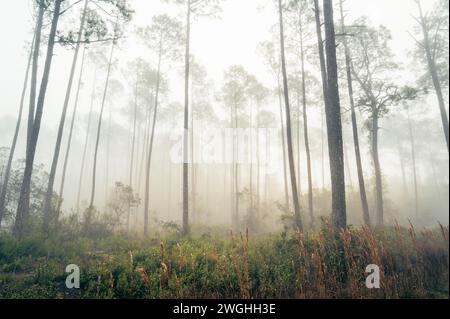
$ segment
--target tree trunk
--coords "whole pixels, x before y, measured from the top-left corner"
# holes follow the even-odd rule
[[[189,84],[190,62],[190,42],[191,4],[191,0],[187,0],[187,28],[186,41],[185,64],[185,99],[184,122],[184,134],[183,138],[184,142],[183,153],[183,206],[182,227],[182,231],[183,235],[187,235],[189,231],[189,188],[188,181],[189,175],[188,158],[188,144],[189,116]]]
[[[5,170],[4,177],[0,193],[0,230],[2,221],[5,211],[6,202],[6,198],[10,175],[16,147],[20,129],[23,113],[25,98],[26,93],[29,79],[29,75],[32,61],[34,45],[35,43],[37,30],[35,30],[32,38],[30,53],[28,59],[24,82],[21,97],[19,111],[12,143],[10,150],[7,164]]]
[[[290,172],[292,192],[294,207],[295,219],[296,225],[299,230],[303,229],[301,220],[300,209],[297,186],[293,149],[291,122],[290,107],[288,86],[288,82],[286,66],[285,53],[284,35],[283,16],[283,12],[282,1],[278,0],[279,12],[280,36],[281,58],[283,80],[284,96],[285,98],[286,116],[287,144],[288,148],[288,155]]]
[[[404,154],[403,154],[401,145],[399,137],[397,137],[396,140],[397,147],[400,165],[402,176],[402,180],[403,188],[405,199],[408,197],[408,190],[406,178],[406,172],[405,167]]]
[[[307,110],[306,91],[305,66],[303,30],[303,23],[300,17],[300,35],[301,57],[302,87],[302,98],[303,112],[304,132],[305,148],[307,160],[308,186],[308,207],[310,219],[310,224],[311,228],[314,228],[315,221],[314,217],[313,196],[312,173],[311,153],[310,152],[309,140],[308,121]]]
[[[191,219],[196,223],[197,214],[196,201],[197,197],[196,188],[196,170],[197,170],[195,162],[195,152],[194,129],[194,123],[195,119],[194,110],[194,89],[192,86],[191,91],[191,113],[190,117],[191,123],[191,133],[190,138],[191,154],[191,191],[192,197],[191,195],[192,207],[192,214]]]
[[[449,150],[449,124],[441,85],[438,74],[435,60],[432,53],[429,32],[426,19],[423,14],[420,0],[418,0],[417,3],[419,8],[420,14],[420,24],[423,32],[424,38],[424,44],[428,67],[432,80],[435,90],[438,101],[443,128],[448,150]]]
[[[89,135],[91,128],[92,119],[93,113],[93,109],[95,98],[95,92],[97,75],[97,71],[95,68],[94,73],[94,77],[92,90],[91,97],[90,109],[89,112],[87,128],[85,138],[82,158],[81,162],[81,166],[79,180],[77,196],[77,199],[76,210],[78,216],[80,212],[79,212],[81,196],[82,185],[85,167],[85,164],[89,139]]]
[[[412,168],[413,168],[414,190],[414,196],[415,202],[414,200],[415,206],[414,204],[415,212],[415,217],[418,218],[419,216],[419,208],[418,189],[417,172],[416,163],[416,159],[415,142],[413,132],[413,128],[411,120],[409,107],[408,105],[407,110],[408,126],[410,142],[411,146]]]
[[[347,173],[347,177],[346,178],[348,181],[350,192],[353,193],[354,191],[353,179],[352,178],[350,162],[350,158],[348,155],[348,151],[346,143],[344,141],[343,145],[344,151],[344,159],[345,169]]]
[[[49,80],[51,67],[52,63],[55,40],[60,14],[62,0],[56,0],[52,20],[51,27],[48,39],[47,52],[41,84],[38,98],[36,106],[36,114],[33,124],[33,128],[26,157],[25,169],[19,197],[19,201],[14,228],[13,230],[15,237],[23,237],[29,216],[30,192],[32,175],[36,150],[39,135],[45,100],[47,88]],[[37,44],[34,50],[38,50]],[[36,45],[38,42],[36,36]]]
[[[260,192],[261,172],[261,168],[260,147],[260,131],[259,114],[260,106],[258,102],[256,111],[257,117],[257,121],[256,125],[257,129],[256,134],[256,148],[257,164],[256,191],[256,201],[257,199],[256,207],[256,211],[259,218],[260,215],[260,202],[261,204],[260,196]]]
[[[133,189],[133,174],[134,158],[136,139],[136,127],[137,123],[138,103],[138,75],[136,79],[135,92],[135,103],[134,107],[133,126],[132,141],[131,152],[130,165],[129,180],[129,184]],[[127,232],[129,232],[130,224],[130,222],[131,208],[129,208],[127,214]]]
[[[253,107],[251,103],[250,106],[250,131],[249,142],[250,154],[249,158],[250,162],[249,175],[249,197],[250,195],[249,202],[249,215],[247,219],[247,223],[253,220],[254,207],[253,196]]]
[[[300,120],[301,106],[300,95],[301,95],[297,90],[297,117],[296,121],[297,127],[296,134],[297,134],[296,138],[297,142],[297,175],[298,195],[301,199],[301,146],[301,140],[300,133],[301,129],[300,127],[301,125]]]
[[[79,77],[78,82],[74,107],[72,115],[71,123],[69,133],[63,168],[59,194],[61,198],[59,199],[57,209],[56,211],[57,215],[56,221],[58,221],[58,216],[59,216],[63,200],[63,196],[65,184],[66,175],[68,163],[71,148],[74,126],[75,121],[79,102],[79,97],[81,88],[83,73],[85,63],[86,47],[84,45],[82,56],[81,68]]]
[[[328,140],[332,189],[332,218],[334,229],[339,231],[347,226],[346,206],[345,195],[345,180],[344,167],[342,130],[338,81],[335,35],[332,0],[324,0],[324,15],[326,39],[327,73],[327,100],[326,113],[328,136]]]
[[[325,109],[326,110],[328,104],[327,97],[327,73],[325,56],[323,43],[321,21],[320,8],[318,0],[314,0],[314,5],[316,28],[316,33],[318,41],[318,48],[319,58],[321,73],[323,93],[323,97]],[[322,109],[321,114],[322,136],[322,143],[321,147],[322,155],[322,181],[323,191],[325,188],[325,181],[324,166],[325,162],[324,149],[324,112]]]
[[[347,82],[349,98],[351,109],[351,119],[354,145],[357,168],[358,179],[360,196],[363,213],[363,219],[365,224],[370,227],[371,225],[366,190],[365,184],[362,164],[360,147],[359,140],[359,135],[354,101],[353,86],[352,75],[351,70],[352,66],[351,59],[351,55],[348,46],[346,36],[344,16],[343,9],[343,2],[344,1],[340,0],[340,5],[341,23],[342,33],[344,34],[343,41],[345,53],[346,67]]]
[[[49,178],[47,190],[44,202],[43,211],[44,216],[43,219],[43,228],[44,232],[48,233],[52,207],[53,189],[59,157],[61,146],[65,123],[66,115],[70,98],[78,57],[79,51],[81,44],[81,38],[83,34],[84,27],[87,11],[88,0],[85,0],[85,4],[80,24],[77,41],[73,58],[67,89],[60,121],[58,131],[56,143]]]
[[[374,165],[376,188],[376,199],[377,225],[384,225],[384,216],[383,197],[383,193],[382,176],[380,163],[379,159],[378,144],[378,133],[379,129],[378,124],[379,119],[378,118],[378,111],[373,109],[372,130],[372,153]]]
[[[239,226],[239,206],[240,202],[239,193],[239,136],[235,134],[237,134],[238,122],[237,106],[235,103],[234,112],[234,125],[235,131],[234,129],[235,143],[235,155],[234,178],[234,194],[235,198],[234,203],[235,204],[234,211],[235,217],[234,215],[235,225],[235,229],[238,230]]]
[[[106,146],[106,150],[105,171],[105,205],[107,205],[108,199],[109,189],[109,185],[110,165],[110,149],[111,137],[112,117],[112,109],[110,106],[109,110],[108,119],[108,125]]]
[[[158,107],[158,103],[160,86],[161,68],[162,46],[162,37],[160,40],[159,56],[158,61],[157,80],[155,94],[155,101],[153,119],[151,136],[149,144],[146,172],[145,202],[145,206],[144,211],[145,209],[144,220],[144,236],[147,237],[149,228],[149,202],[150,180],[150,175],[152,155],[153,146],[155,131]]]
[[[102,121],[106,100],[106,96],[107,96],[110,77],[111,70],[112,66],[112,62],[114,51],[116,44],[117,43],[113,42],[111,48],[109,60],[108,65],[106,80],[102,101],[101,108],[99,116],[97,129],[96,142],[94,152],[93,168],[92,183],[91,194],[89,208],[89,215],[91,214],[94,207],[95,196],[96,188],[96,178],[97,166],[98,152],[100,140],[101,133]]]
[[[285,209],[289,211],[290,207],[288,192],[287,170],[286,161],[286,149],[285,134],[285,130],[283,114],[283,109],[281,91],[281,85],[279,82],[278,86],[278,90],[279,106],[280,111],[281,133],[281,137],[283,156],[283,173],[284,189],[285,205]]]
[[[33,129],[35,118],[37,82],[39,61],[40,51],[41,38],[43,26],[43,22],[45,11],[45,9],[42,2],[38,2],[39,9],[37,21],[36,25],[35,40],[33,56],[32,61],[31,78],[30,89],[30,100],[28,116],[27,137],[27,141],[26,154],[28,154],[30,148],[31,138],[33,133]]]

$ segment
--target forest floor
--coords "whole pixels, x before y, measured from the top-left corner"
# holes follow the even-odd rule
[[[185,238],[175,235],[143,240],[118,235],[100,239],[80,238],[73,240],[59,238],[47,239],[37,236],[18,241],[6,234],[0,234],[0,299],[9,298],[90,298],[109,299],[134,298],[235,298],[239,299],[256,298],[262,299],[273,298],[289,299],[294,298],[449,298],[449,228],[445,227],[417,232],[414,228],[386,228],[373,231],[366,228],[352,228],[336,236],[325,226],[321,231],[302,234],[298,233],[271,235],[228,234],[224,236],[204,234],[195,238]],[[66,267],[70,264],[76,264],[80,270],[80,289],[70,289],[66,288]],[[366,285],[366,267],[373,264],[380,268],[380,289],[368,289]]]

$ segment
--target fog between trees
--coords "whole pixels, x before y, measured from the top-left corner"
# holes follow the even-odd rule
[[[2,67],[9,71],[1,74],[0,142],[1,228],[20,237],[34,230],[50,231],[68,223],[86,225],[102,220],[115,230],[126,230],[148,235],[160,230],[176,228],[185,234],[203,225],[258,232],[316,228],[326,216],[337,229],[351,224],[390,225],[396,221],[430,227],[448,221],[448,0],[427,1],[405,0],[391,8],[387,1],[379,1],[379,11],[401,10],[399,28],[391,15],[381,19],[358,1],[236,1],[231,0],[115,1],[38,0],[19,5],[10,12],[24,31],[15,48],[5,46],[2,51]]]

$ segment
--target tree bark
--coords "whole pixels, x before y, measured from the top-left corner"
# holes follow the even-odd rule
[[[32,62],[33,52],[34,47],[36,38],[37,29],[36,28],[33,34],[33,38],[31,44],[30,53],[28,59],[24,82],[21,97],[19,111],[12,143],[10,150],[7,164],[5,170],[3,182],[0,193],[0,230],[3,217],[5,213],[7,191],[9,182],[10,175],[16,147],[20,129],[23,113],[25,98],[26,93],[29,79],[29,75]]]
[[[415,217],[418,218],[419,216],[419,208],[418,187],[417,175],[416,160],[416,156],[415,143],[412,124],[410,114],[409,106],[407,106],[407,112],[408,126],[409,136],[411,148],[412,166],[413,170],[414,188],[414,199]]]
[[[146,176],[145,199],[145,206],[144,211],[145,209],[144,222],[144,236],[147,237],[149,229],[149,202],[150,180],[150,175],[152,155],[153,147],[157,116],[158,108],[159,96],[160,86],[161,68],[162,46],[162,37],[160,43],[158,63],[157,76],[157,80],[155,94],[155,99],[153,119],[152,127],[151,136],[149,144],[146,171]]]
[[[82,185],[85,167],[85,163],[87,154],[87,150],[89,142],[89,134],[91,130],[92,119],[93,113],[93,109],[95,98],[95,92],[97,75],[97,71],[95,68],[94,73],[94,77],[92,91],[91,96],[90,111],[89,109],[88,121],[85,138],[84,143],[83,153],[81,161],[81,166],[78,187],[77,198],[77,202],[76,209],[77,215],[79,215],[79,211],[81,196]]]
[[[346,206],[345,195],[345,177],[344,170],[343,147],[342,129],[340,108],[340,104],[338,82],[335,35],[332,0],[324,0],[324,16],[326,40],[327,72],[327,99],[326,114],[328,134],[328,140],[332,189],[332,220],[334,229],[339,231],[347,226]]]
[[[43,208],[43,212],[44,216],[43,221],[43,229],[45,233],[48,233],[52,207],[53,189],[61,146],[65,123],[68,106],[70,99],[75,72],[78,59],[79,51],[81,44],[81,38],[83,33],[87,10],[88,0],[85,0],[85,4],[81,19],[76,46],[73,58],[67,89],[60,121],[58,131],[56,143],[49,177],[48,185]]]
[[[52,20],[48,41],[46,58],[42,78],[39,94],[36,106],[36,114],[33,124],[33,128],[29,143],[29,147],[27,153],[24,174],[19,197],[19,201],[13,233],[17,237],[23,237],[27,224],[30,211],[30,192],[32,175],[36,150],[39,135],[45,100],[52,62],[56,33],[59,20],[62,0],[56,0]],[[36,45],[35,49],[38,50],[38,46]]]
[[[314,228],[315,223],[313,201],[313,196],[312,173],[312,166],[310,149],[309,140],[308,119],[307,112],[306,84],[305,71],[304,42],[303,33],[303,23],[300,15],[300,22],[299,20],[300,28],[301,63],[302,81],[301,85],[302,89],[302,99],[303,113],[304,131],[305,149],[307,160],[308,186],[308,207],[310,219],[310,224],[311,228]]]
[[[372,123],[372,153],[374,165],[376,188],[376,200],[377,224],[381,226],[384,224],[384,215],[383,192],[382,178],[381,167],[379,158],[378,143],[378,134],[379,130],[378,123],[379,120],[378,115],[378,111],[374,105],[374,109],[372,112],[373,116]]]
[[[101,108],[98,121],[96,141],[94,153],[93,167],[92,184],[90,201],[89,208],[89,215],[91,214],[94,207],[95,196],[96,188],[96,178],[97,166],[98,152],[100,140],[101,133],[102,121],[106,100],[106,96],[107,96],[110,77],[111,70],[112,66],[112,62],[114,51],[116,44],[117,43],[113,42],[111,48],[108,65],[106,80],[105,87],[102,100]]]
[[[134,162],[134,158],[136,139],[137,114],[138,112],[138,75],[136,79],[135,90],[135,103],[134,107],[133,126],[132,141],[131,152],[130,165],[129,180],[129,184],[133,189],[133,174]],[[129,208],[127,214],[127,232],[129,232],[130,224],[130,222],[131,208]]]
[[[318,41],[318,47],[319,59],[321,72],[323,95],[324,105],[326,110],[328,104],[327,97],[327,72],[323,41],[322,34],[322,29],[321,25],[322,25],[320,13],[320,8],[318,0],[314,0],[314,7],[316,27],[316,33]],[[322,158],[322,187],[325,191],[325,180],[324,167],[325,163],[324,148],[324,119],[323,121],[324,113],[323,109],[321,113],[322,137],[321,144]]]
[[[348,45],[345,33],[345,25],[342,0],[340,0],[340,5],[341,23],[342,33],[344,34],[343,41],[345,53],[346,69],[348,91],[351,110],[351,118],[353,137],[354,146],[357,169],[359,188],[360,197],[363,213],[363,219],[365,224],[370,227],[371,226],[369,210],[367,197],[364,177],[362,163],[360,147],[359,140],[359,135],[355,108],[353,87],[352,74],[351,70],[352,66],[351,60],[351,54]]]
[[[286,116],[287,144],[288,148],[288,156],[290,172],[292,192],[294,206],[295,220],[296,225],[299,230],[303,230],[301,219],[296,177],[295,168],[293,149],[291,121],[290,107],[287,72],[286,67],[285,51],[284,36],[283,13],[282,1],[278,0],[279,14],[280,35],[281,59],[283,80],[284,96],[285,98]]]
[[[188,144],[189,116],[189,84],[190,62],[190,43],[191,4],[191,0],[187,0],[187,25],[185,61],[185,105],[184,116],[183,153],[183,206],[182,227],[182,231],[183,235],[187,235],[189,232],[189,184],[188,177],[189,179],[188,154]]]
[[[35,118],[37,82],[39,61],[40,51],[41,38],[43,26],[43,22],[45,11],[44,5],[42,1],[38,1],[38,16],[36,25],[36,29],[34,49],[32,61],[31,77],[30,90],[30,100],[28,116],[27,137],[27,141],[26,154],[28,154],[30,148],[31,138],[33,133],[33,129]]]
[[[420,23],[424,37],[424,46],[429,70],[435,90],[438,101],[443,128],[448,150],[449,152],[449,124],[447,115],[446,108],[441,85],[438,74],[435,60],[432,53],[429,32],[427,25],[426,19],[423,14],[420,0],[418,0],[417,3],[419,8],[420,16]]]
[[[289,197],[288,192],[288,180],[287,176],[286,155],[286,150],[285,131],[285,127],[283,115],[283,108],[281,88],[281,84],[279,83],[278,86],[278,92],[279,106],[280,112],[281,134],[282,149],[283,155],[283,175],[284,189],[285,205],[285,209],[288,210],[290,209]]]
[[[74,126],[77,114],[78,106],[83,74],[85,62],[86,46],[84,46],[82,56],[81,68],[79,77],[78,82],[75,101],[71,122],[68,139],[64,162],[60,187],[59,194],[61,198],[59,199],[57,209],[56,211],[57,215],[56,221],[58,221],[58,216],[59,216],[63,200],[63,196],[65,184],[66,175],[68,163],[72,142]]]

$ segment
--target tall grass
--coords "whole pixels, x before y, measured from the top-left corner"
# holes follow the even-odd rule
[[[237,234],[231,233],[224,237],[208,237],[184,239],[180,237],[166,238],[162,241],[156,240],[131,240],[123,238],[111,238],[100,241],[79,240],[75,243],[67,242],[27,240],[18,242],[7,236],[0,236],[0,298],[237,298],[245,299],[260,298],[448,298],[449,260],[449,227],[441,225],[434,230],[424,229],[419,231],[412,225],[406,228],[397,224],[390,228],[380,228],[372,230],[366,227],[346,229],[336,234],[328,224],[324,223],[320,231],[313,232],[252,237],[248,232]],[[74,291],[65,288],[65,264],[74,263],[81,267],[81,289]],[[369,263],[380,267],[380,289],[367,289],[365,282],[368,275],[365,271]]]

